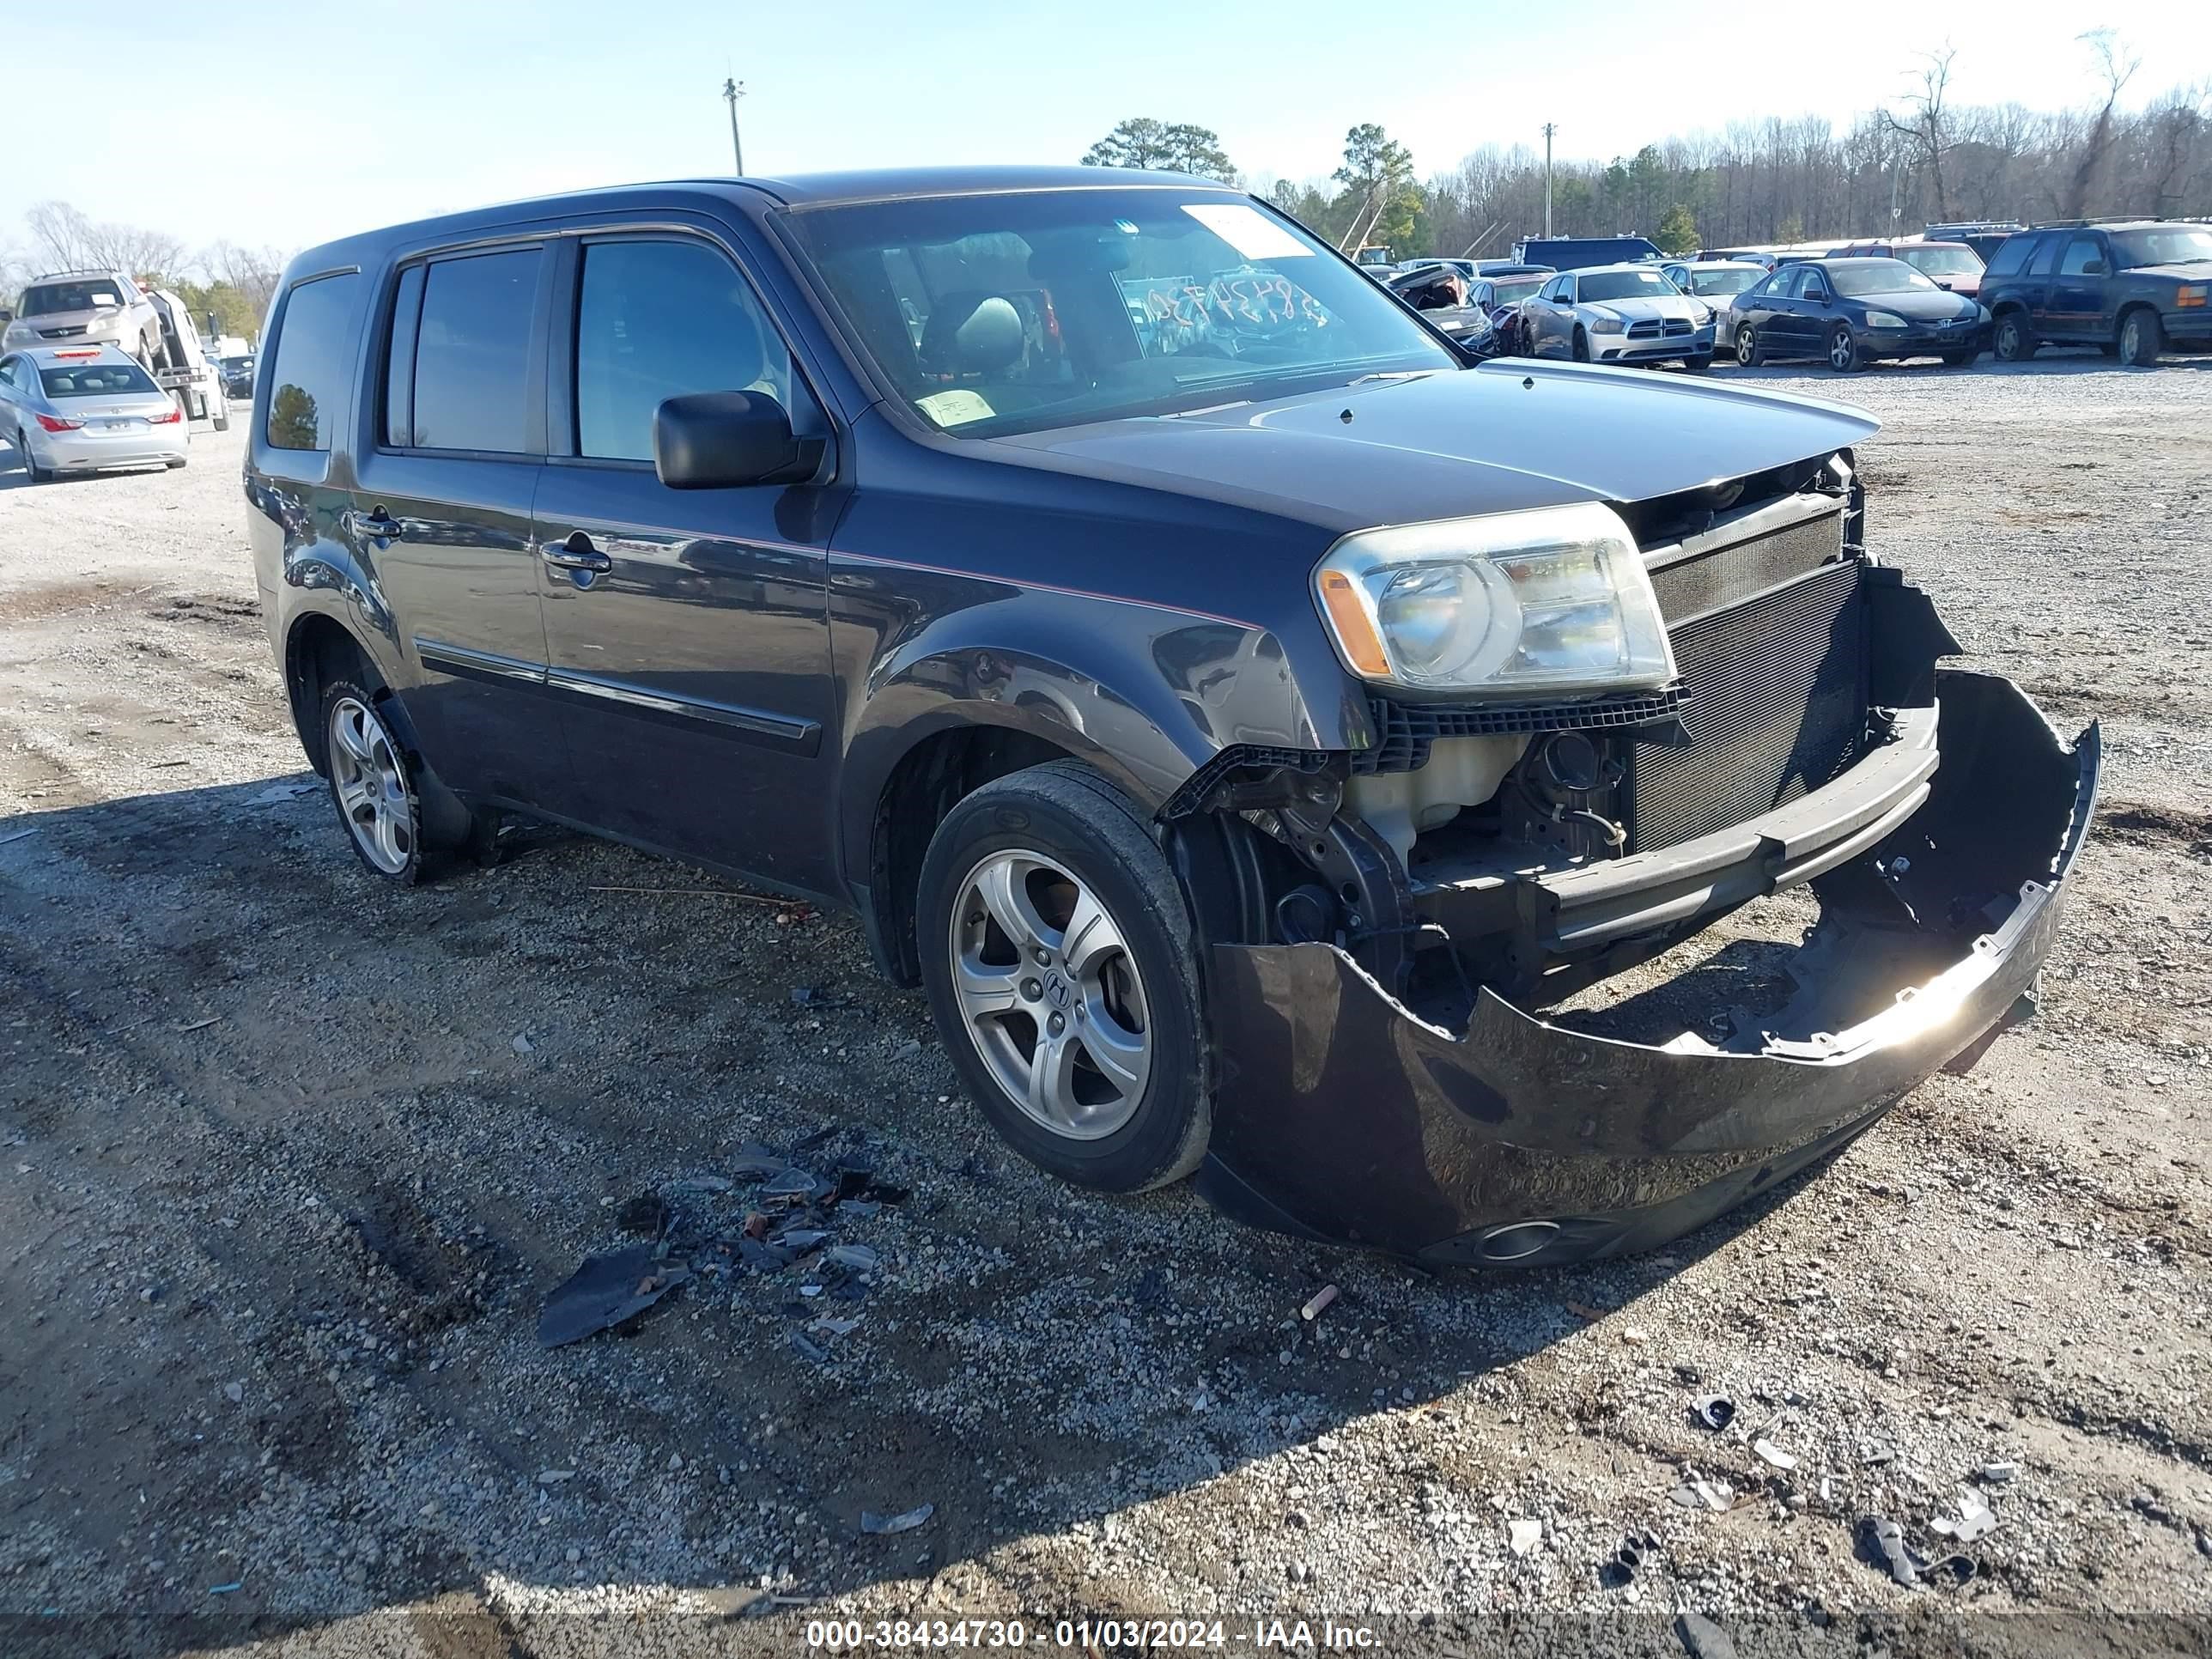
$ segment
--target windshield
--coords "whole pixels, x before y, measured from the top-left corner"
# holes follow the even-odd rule
[[[1701,295],[1731,295],[1741,293],[1767,274],[1759,267],[1747,264],[1740,268],[1691,271],[1689,275],[1691,292]]]
[[[986,436],[1116,416],[1167,414],[1233,399],[1271,397],[1376,373],[1448,369],[1457,362],[1386,289],[1343,264],[1297,227],[1220,192],[1085,189],[956,196],[794,210],[787,220],[814,259],[851,333],[887,379],[927,420],[964,436]]]
[[[100,362],[77,366],[41,368],[40,375],[46,395],[50,398],[114,395],[158,392],[158,388],[149,376],[134,362]]]
[[[37,284],[25,290],[20,313],[26,317],[90,310],[103,307],[118,307],[124,302],[118,286],[110,278]]]
[[[1495,280],[1493,289],[1496,303],[1501,305],[1516,304],[1535,294],[1549,278],[1546,275],[1521,278]]]
[[[220,360],[221,366],[227,370],[235,372],[248,372],[254,367],[255,358],[250,355],[225,356]]]
[[[1978,276],[1984,269],[1983,262],[1968,248],[1962,246],[1899,247],[1895,257],[1930,276]]]
[[[2151,229],[2133,230],[2114,234],[2112,239],[2118,252],[2121,269],[2132,269],[2158,264],[2212,262],[2212,229],[2185,226]]]
[[[1911,266],[1898,259],[1871,259],[1830,264],[1827,272],[1837,292],[1844,296],[1859,296],[1923,290],[1935,291],[1937,285]]]
[[[1614,270],[1584,274],[1578,281],[1578,300],[1586,303],[1626,299],[1654,299],[1678,295],[1680,291],[1656,270]]]

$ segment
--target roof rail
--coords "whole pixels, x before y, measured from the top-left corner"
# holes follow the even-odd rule
[[[2141,214],[2125,214],[2039,222],[2029,228],[2036,230],[2063,228],[2090,228],[2108,225],[2166,222],[2164,216]]]
[[[33,283],[84,276],[99,276],[113,277],[119,273],[108,267],[82,267],[43,273],[31,279]]]

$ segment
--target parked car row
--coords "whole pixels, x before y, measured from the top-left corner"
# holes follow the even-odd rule
[[[1480,355],[1530,355],[1603,362],[1678,362],[1702,370],[1717,354],[1745,364],[1812,358],[1846,373],[1872,362],[1929,355],[1962,366],[1987,349],[2006,362],[2025,361],[2044,344],[2092,344],[2131,365],[2151,365],[2165,351],[2212,349],[2212,228],[2191,221],[2076,222],[2014,231],[1975,224],[1950,235],[1705,250],[1693,258],[1667,259],[1640,238],[1531,239],[1517,245],[1523,256],[1540,252],[1553,264],[1441,259],[1404,261],[1386,282],[1421,310],[1448,302],[1451,313],[1429,319]],[[1413,297],[1442,289],[1449,301]],[[1986,267],[1975,243],[1992,250]]]

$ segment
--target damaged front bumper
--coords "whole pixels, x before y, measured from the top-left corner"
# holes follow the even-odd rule
[[[1883,836],[1809,877],[1822,913],[1789,966],[1797,992],[1778,1011],[1735,1020],[1735,1036],[1712,1041],[1689,1031],[1655,1046],[1589,1034],[1525,1012],[1486,989],[1460,1036],[1418,1018],[1333,945],[1215,945],[1211,988],[1218,1076],[1212,1145],[1200,1187],[1217,1206],[1248,1222],[1442,1263],[1535,1265],[1613,1255],[1650,1248],[1703,1224],[1845,1144],[1939,1067],[1966,1068],[1996,1035],[2031,1012],[2036,977],[2055,934],[2063,888],[2088,830],[2100,766],[2097,726],[2067,744],[2014,684],[1996,677],[1945,671],[1936,677],[1941,760],[1909,816],[1873,815]],[[1771,830],[1770,868],[1790,861],[1791,808],[1746,827]],[[1638,908],[1609,891],[1613,915]],[[1664,902],[1646,913],[1654,921],[1680,911]]]

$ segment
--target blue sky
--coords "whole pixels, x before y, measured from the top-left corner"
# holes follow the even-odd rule
[[[752,173],[925,161],[1071,161],[1122,116],[1145,114],[1213,126],[1247,173],[1302,178],[1329,172],[1350,125],[1376,119],[1408,144],[1425,176],[1486,143],[1536,142],[1551,119],[1563,155],[1607,158],[1651,138],[1776,114],[1848,115],[1902,94],[1916,53],[1953,40],[1958,101],[2078,105],[2093,94],[2081,31],[2109,20],[2142,58],[2131,98],[2212,73],[2212,4],[2112,0],[2109,15],[2030,0],[1996,9],[1894,0],[1767,10],[1755,38],[1802,46],[1814,70],[1722,68],[1717,50],[1753,6],[1612,3],[1408,6],[1311,0],[1115,0],[1113,4],[726,3],[393,3],[336,6],[232,0],[214,6],[134,6],[93,24],[91,12],[44,7],[0,23],[0,50],[13,65],[51,60],[76,69],[11,77],[12,160],[0,173],[0,246],[19,242],[21,210],[38,199],[62,198],[98,218],[153,225],[199,246],[219,239],[291,247],[380,222],[563,187],[728,170],[730,135],[717,88],[729,69],[748,85],[740,114]],[[186,106],[173,95],[178,71],[198,68],[214,102]],[[95,61],[82,55],[85,28],[106,38]]]

